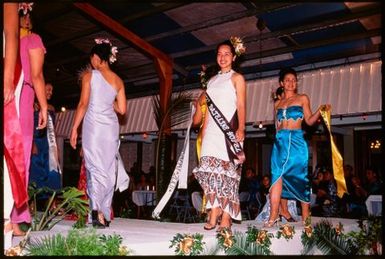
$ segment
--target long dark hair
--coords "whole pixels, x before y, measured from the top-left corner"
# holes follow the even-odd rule
[[[279,82],[283,82],[286,75],[289,74],[293,74],[297,80],[297,73],[293,68],[289,67],[286,68],[282,68],[279,73]]]
[[[91,49],[90,56],[91,57],[94,55],[92,54],[97,54],[101,60],[106,61],[109,65],[109,61],[111,53],[111,48],[110,44],[106,43],[102,43],[100,44],[95,44],[93,48]]]

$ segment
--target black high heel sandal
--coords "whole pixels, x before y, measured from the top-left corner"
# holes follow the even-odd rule
[[[98,216],[98,211],[94,210],[93,209],[91,213],[92,219],[92,223],[93,227],[100,228],[105,228],[105,225],[99,221]]]
[[[279,215],[280,219],[281,217],[281,222],[283,217],[287,222],[296,222],[296,221],[291,215],[289,216],[291,217],[287,218],[283,215]]]

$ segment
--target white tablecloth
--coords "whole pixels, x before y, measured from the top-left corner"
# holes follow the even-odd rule
[[[133,191],[132,195],[132,199],[134,203],[138,206],[155,206],[156,204],[155,196],[156,192],[157,191],[147,190],[136,190],[138,191]]]

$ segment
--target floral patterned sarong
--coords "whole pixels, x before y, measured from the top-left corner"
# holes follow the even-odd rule
[[[207,200],[206,209],[209,209],[219,207],[230,215],[234,220],[241,220],[241,214],[238,191],[239,191],[239,185],[241,174],[241,167],[237,168],[233,163],[209,156],[205,156],[200,159],[199,166],[192,171],[204,191]]]

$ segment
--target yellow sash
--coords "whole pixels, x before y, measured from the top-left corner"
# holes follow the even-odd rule
[[[201,105],[200,103],[200,107],[202,114],[202,120],[199,131],[197,136],[196,145],[198,162],[199,162],[201,153],[202,135],[203,126],[205,118],[205,116],[207,108],[206,100],[204,97],[204,101]],[[206,196],[204,195],[203,194],[202,200],[201,213],[205,213],[206,200]]]
[[[346,183],[345,181],[343,167],[343,159],[335,143],[332,135],[330,126],[331,124],[331,110],[320,109],[320,112],[323,119],[328,129],[330,137],[331,144],[332,158],[332,162],[334,178],[336,180],[337,186],[337,193],[338,197],[342,198],[343,194],[348,192],[347,191]]]

